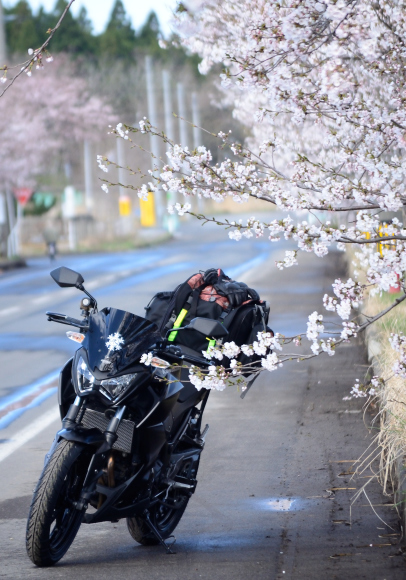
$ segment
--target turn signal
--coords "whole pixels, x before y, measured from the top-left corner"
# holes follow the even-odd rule
[[[168,368],[170,365],[170,363],[158,357],[152,357],[150,364],[151,366],[159,368]]]
[[[85,337],[85,335],[84,334],[72,331],[67,331],[66,334],[67,337],[72,340],[79,343],[82,343]]]

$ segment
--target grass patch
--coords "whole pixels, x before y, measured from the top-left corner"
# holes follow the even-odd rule
[[[395,467],[399,460],[403,460],[406,447],[406,380],[399,376],[395,376],[392,369],[398,355],[391,347],[389,340],[392,333],[406,333],[406,304],[401,303],[371,327],[367,335],[369,341],[373,340],[378,347],[374,353],[375,372],[379,372],[380,376],[385,379],[385,385],[378,395],[379,405],[379,410],[377,418],[379,422],[379,433],[375,439],[380,448],[380,468],[377,475],[381,482],[386,493],[391,493],[392,490],[397,491],[396,471]],[[395,294],[384,293],[380,296],[369,297],[365,302],[363,312],[369,315],[375,315],[393,303],[399,295]]]

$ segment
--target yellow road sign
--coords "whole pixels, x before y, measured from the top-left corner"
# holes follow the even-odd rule
[[[131,201],[129,197],[127,196],[120,196],[119,201],[119,212],[120,216],[130,216],[131,214]]]
[[[140,199],[140,222],[142,227],[152,227],[156,225],[155,209],[154,204],[154,195],[152,192],[148,192],[148,199],[146,200]]]

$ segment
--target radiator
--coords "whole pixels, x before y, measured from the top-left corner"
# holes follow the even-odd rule
[[[134,428],[135,424],[131,421],[123,419],[120,424],[117,433],[118,438],[113,445],[113,448],[127,453],[131,452]],[[104,414],[90,409],[86,409],[80,423],[84,428],[97,428],[102,432],[106,431],[110,420],[106,418]]]

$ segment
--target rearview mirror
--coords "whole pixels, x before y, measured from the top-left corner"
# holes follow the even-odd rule
[[[64,267],[60,267],[50,272],[51,276],[57,284],[61,287],[74,287],[79,288],[85,280],[82,275],[68,268]]]
[[[198,317],[191,320],[191,322],[183,329],[192,329],[197,331],[208,337],[213,338],[220,338],[224,337],[228,335],[228,331],[219,321],[212,319]]]

